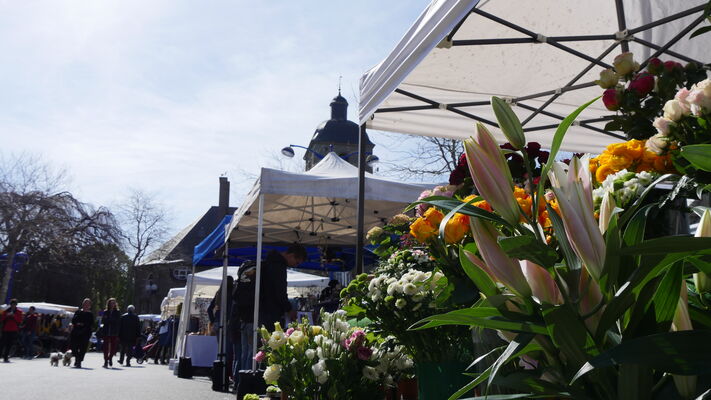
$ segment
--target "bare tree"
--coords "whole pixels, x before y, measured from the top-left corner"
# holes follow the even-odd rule
[[[130,260],[127,273],[127,299],[132,300],[135,283],[135,267],[145,261],[146,255],[160,245],[165,238],[169,229],[168,225],[169,218],[167,210],[157,199],[155,194],[132,188],[124,201],[116,206],[117,214],[121,228],[122,243],[124,250],[129,256]]]
[[[131,267],[138,265],[143,261],[148,252],[156,248],[165,238],[168,232],[168,213],[166,209],[157,199],[155,194],[149,193],[133,187],[123,202],[117,206],[117,214],[122,230],[121,234],[126,252],[131,259]]]
[[[15,255],[30,248],[35,249],[53,248],[58,249],[77,249],[90,243],[102,242],[107,243],[115,242],[117,238],[116,225],[112,214],[105,208],[95,208],[79,201],[70,193],[62,188],[65,184],[64,171],[53,169],[38,157],[24,154],[18,156],[0,157],[0,252],[7,254],[7,260],[4,264],[2,280],[0,284],[0,300],[4,300],[7,294]],[[60,250],[55,254],[63,254]]]
[[[382,146],[391,149],[402,149],[393,151],[396,159],[380,162],[380,172],[403,179],[413,179],[422,180],[448,176],[456,168],[458,160],[463,151],[462,144],[460,140],[436,137],[425,137],[399,134],[395,135],[383,135],[384,142]]]

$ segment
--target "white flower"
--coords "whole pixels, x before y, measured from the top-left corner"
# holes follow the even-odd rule
[[[274,331],[268,341],[268,345],[273,349],[277,349],[284,345],[287,341],[287,338],[284,332],[280,331]]]
[[[321,346],[322,345],[324,340],[326,339],[323,335],[319,334],[320,335],[316,335],[313,340],[319,346]]]
[[[296,330],[292,332],[293,333],[289,336],[288,341],[293,345],[297,345],[301,343],[307,339],[303,332],[299,330]]]
[[[316,351],[313,349],[307,349],[305,352],[306,357],[310,360],[314,359],[314,358],[316,355]]]
[[[393,295],[397,293],[402,291],[402,287],[400,283],[398,282],[393,282],[388,285],[387,292],[388,295]]]
[[[653,125],[657,130],[659,134],[666,135],[670,134],[669,133],[670,126],[674,125],[674,122],[668,119],[660,117],[659,117],[654,120]]]
[[[363,375],[367,380],[374,381],[378,380],[378,373],[375,368],[374,368],[370,366],[365,366],[362,371]]]
[[[664,118],[675,122],[679,120],[684,115],[684,110],[680,103],[676,100],[670,100],[665,103],[663,109],[664,113],[663,116]]]
[[[416,294],[418,290],[416,286],[412,283],[408,283],[404,285],[402,289],[404,294],[411,296]]]
[[[407,303],[405,299],[404,299],[401,298],[396,300],[395,305],[397,308],[401,309],[405,307]]]
[[[312,371],[317,378],[326,372],[326,365],[324,360],[321,360],[313,365],[312,366]]]
[[[282,366],[278,364],[272,364],[266,369],[263,375],[265,382],[269,384],[273,383],[276,384],[280,376],[281,370],[282,370]]]
[[[711,79],[706,79],[706,80],[699,82],[692,86],[686,99],[690,105],[692,114],[696,116],[700,116],[706,113],[711,113]]]
[[[326,383],[329,377],[329,372],[327,371],[326,370],[323,374],[319,375],[316,379],[319,384],[323,384]]]

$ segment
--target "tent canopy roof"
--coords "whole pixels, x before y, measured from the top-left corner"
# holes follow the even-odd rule
[[[688,39],[689,33],[701,20],[705,0],[661,1],[621,0],[621,15],[613,2],[540,0],[534,2],[523,0],[433,0],[387,58],[364,74],[361,79],[359,119],[371,129],[420,135],[465,138],[472,135],[476,121],[496,125],[489,101],[492,94],[510,100],[526,131],[527,139],[549,147],[556,127],[562,119],[579,106],[603,93],[594,83],[600,71],[611,66],[614,58],[627,45],[641,64],[651,56],[658,56],[664,60],[710,62],[711,58],[703,37]],[[623,139],[617,131],[617,138],[602,129],[610,113],[599,100],[585,110],[568,132],[561,149],[569,151],[598,152],[611,142]],[[679,18],[651,27],[645,25],[678,14]],[[497,139],[503,143],[506,139],[496,130]],[[670,45],[666,53],[656,50]]]
[[[297,271],[287,268],[287,287],[323,287],[327,286],[330,280],[329,278]],[[188,280],[193,279],[193,283],[197,286],[219,286],[222,281],[223,267],[218,267],[194,274],[194,278],[190,274]],[[227,276],[237,277],[239,267],[228,267]]]
[[[259,178],[247,196],[243,206],[236,211],[230,226],[229,240],[233,242],[256,242],[258,222],[259,195],[265,195],[264,225],[264,243],[289,243],[298,242],[305,244],[354,245],[356,236],[358,169],[332,152],[306,173],[295,173],[266,168],[262,168]],[[406,205],[415,200],[423,190],[432,188],[433,184],[410,184],[366,173],[365,186],[365,227],[373,226],[402,211]]]

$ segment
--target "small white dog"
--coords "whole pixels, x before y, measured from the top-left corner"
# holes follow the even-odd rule
[[[63,357],[63,353],[60,352],[50,353],[50,365],[53,366],[58,367],[59,363],[59,360]]]
[[[62,360],[63,366],[70,366],[73,355],[71,350],[69,350],[65,353],[64,354]]]

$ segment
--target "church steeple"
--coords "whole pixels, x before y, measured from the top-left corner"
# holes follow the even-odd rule
[[[340,88],[338,95],[334,98],[330,104],[331,110],[331,120],[347,120],[347,112],[348,104],[347,100],[341,96]]]

